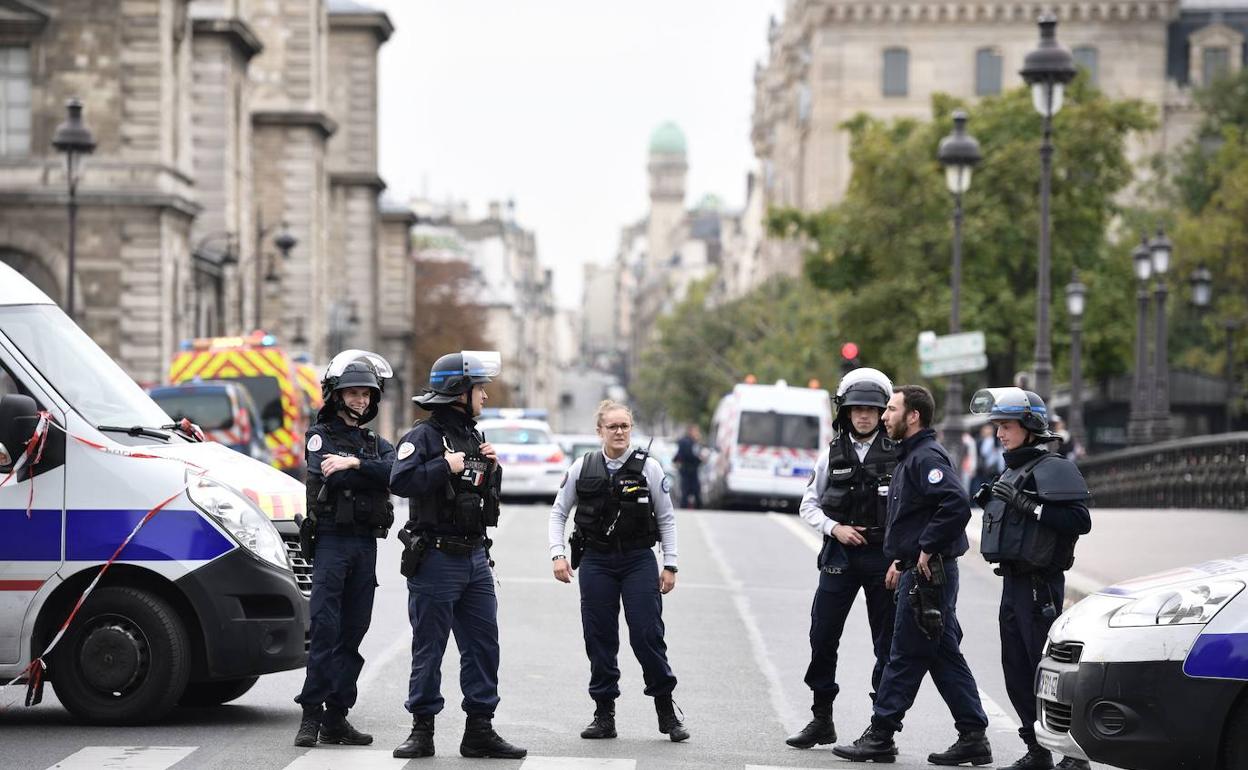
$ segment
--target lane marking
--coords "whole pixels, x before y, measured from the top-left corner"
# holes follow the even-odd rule
[[[389,767],[400,768],[405,766],[409,760],[394,758],[390,750],[364,749],[357,747],[347,747],[320,745],[301,756],[286,766],[284,770],[366,770]]]
[[[52,770],[164,770],[184,759],[197,749],[197,746],[177,747],[143,746],[87,746],[48,768]]]
[[[822,548],[822,538],[808,525],[790,515],[771,513],[767,516],[794,534],[800,540],[817,553]],[[978,688],[982,704],[989,721],[989,726],[996,730],[1014,732],[1019,728],[1019,722],[1013,718],[990,696],[982,688]],[[970,537],[972,527],[968,524],[967,530]],[[978,547],[977,536],[972,539]]]
[[[602,768],[606,770],[633,770],[636,766],[636,760],[632,759],[587,758],[577,757],[551,757],[531,756],[526,758],[520,766],[520,770],[579,770],[583,768]]]
[[[706,514],[699,514],[693,518],[706,543],[712,559],[721,573],[732,597],[734,605],[746,631],[746,635],[754,656],[755,662],[767,683],[769,699],[775,715],[786,730],[792,730],[804,723],[784,697],[782,683],[777,669],[770,657],[758,623],[752,613],[749,600],[744,591],[742,582],[735,576],[723,551],[714,537],[711,529],[706,522]]]

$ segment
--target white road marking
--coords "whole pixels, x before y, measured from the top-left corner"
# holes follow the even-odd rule
[[[978,691],[991,728],[995,730],[1014,732],[1018,730],[1020,724],[1014,719],[992,698],[981,687]],[[821,537],[802,520],[784,514],[770,513],[769,517],[790,531],[813,550],[817,553],[822,547]],[[978,546],[978,532],[971,538]],[[968,525],[967,532],[971,536],[972,525]]]
[[[715,539],[711,528],[706,523],[706,514],[693,517],[705,540],[713,562],[717,565],[731,594],[736,609],[746,630],[747,638],[753,651],[756,664],[767,682],[770,701],[774,712],[785,729],[794,729],[802,723],[785,698],[778,671],[769,654],[759,626],[751,611],[749,599],[745,595],[742,583],[731,570],[728,560]]]
[[[87,746],[52,766],[50,770],[165,770],[188,756],[199,747],[194,746],[184,747],[136,746],[112,747],[104,746]]]
[[[614,759],[570,757],[549,757],[531,756],[526,758],[520,766],[520,770],[580,770],[584,768],[601,768],[605,770],[633,770],[636,766],[636,759]]]
[[[391,750],[385,749],[363,749],[356,747],[318,746],[298,758],[286,766],[284,770],[366,770],[389,767],[400,768],[405,766],[409,760],[393,758]]]

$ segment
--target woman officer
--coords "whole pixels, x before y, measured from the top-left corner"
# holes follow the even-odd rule
[[[591,668],[589,692],[596,704],[593,720],[580,735],[587,739],[616,738],[614,702],[620,694],[617,658],[619,646],[618,618],[622,599],[632,648],[642,668],[646,695],[654,698],[660,732],[679,742],[690,737],[675,709],[672,694],[677,682],[667,659],[661,597],[675,588],[677,565],[675,516],[670,496],[670,484],[658,462],[641,449],[630,450],[633,413],[625,405],[608,400],[598,406],[595,429],[603,443],[601,451],[590,451],[574,462],[564,479],[549,520],[549,539],[555,579],[569,584],[575,568],[580,567],[581,610],[586,649]],[[567,520],[573,508],[575,529],[571,539],[571,560],[563,553]],[[661,541],[664,565],[660,572],[651,548]]]

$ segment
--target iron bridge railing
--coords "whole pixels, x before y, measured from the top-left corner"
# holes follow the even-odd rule
[[[1200,508],[1248,510],[1248,432],[1235,432],[1175,440],[1086,457],[1078,463],[1093,494],[1094,504],[1103,507],[1155,508]]]

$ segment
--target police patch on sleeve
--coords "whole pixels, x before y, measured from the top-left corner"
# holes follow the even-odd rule
[[[937,484],[943,480],[943,474],[941,470],[937,468],[933,468],[927,475],[927,479],[930,484]]]
[[[414,446],[410,441],[401,443],[396,452],[397,459],[401,460],[405,459],[413,454],[415,450]]]
[[[313,452],[319,451],[322,447],[322,437],[318,434],[314,434],[309,438],[307,445],[307,450]]]
[[[668,476],[664,475],[661,484],[662,491],[665,493],[670,493],[671,489],[671,480]]]

